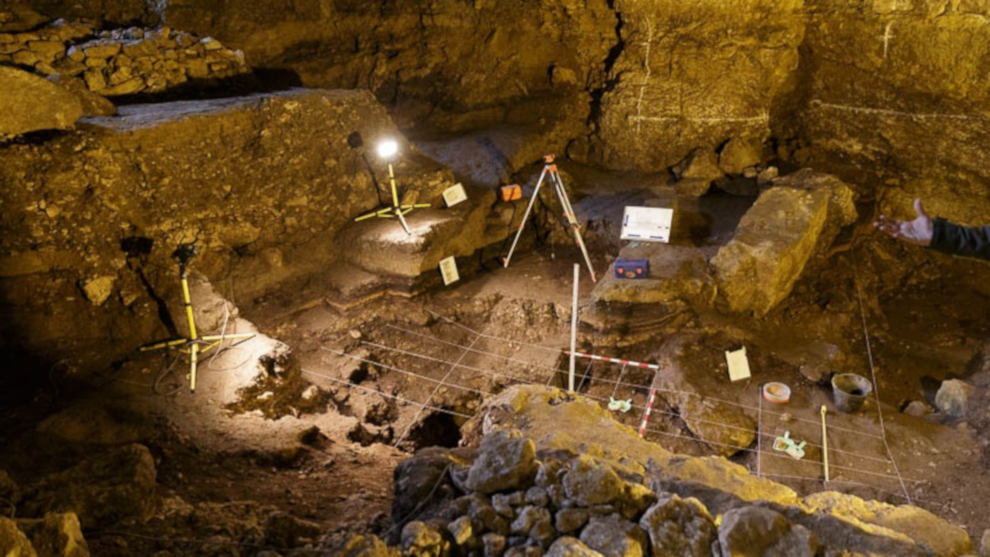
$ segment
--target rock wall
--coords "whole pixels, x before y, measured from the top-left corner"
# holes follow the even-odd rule
[[[601,99],[601,114],[593,137],[589,158],[613,168],[661,169],[673,165],[697,147],[714,149],[732,139],[754,145],[758,150],[769,137],[771,117],[782,98],[790,92],[798,65],[798,49],[804,34],[803,0],[773,1],[759,0],[741,1],[707,0],[650,2],[630,0],[615,2],[621,18],[621,49],[609,70],[609,81]]]
[[[96,32],[90,23],[66,23],[60,22],[33,31],[18,33],[0,33],[0,64],[11,64],[32,68],[39,74],[82,78],[89,91],[107,97],[161,92],[194,80],[221,80],[250,72],[242,52],[229,49],[210,37],[199,39],[187,33],[173,31],[169,28],[149,29],[135,27]]]
[[[91,119],[74,130],[42,143],[12,144],[0,149],[0,205],[0,291],[5,345],[46,354],[50,362],[65,357],[70,365],[99,368],[144,342],[169,334],[162,324],[154,297],[168,302],[177,298],[177,267],[170,255],[179,243],[196,241],[200,253],[192,268],[216,284],[228,298],[256,296],[273,284],[318,269],[338,256],[332,238],[349,219],[379,204],[369,169],[359,151],[348,146],[347,136],[356,130],[368,141],[398,133],[384,109],[368,92],[295,90],[284,93],[205,101],[123,106],[119,117]],[[440,190],[453,182],[449,172],[426,159],[403,156],[396,171],[421,194],[420,201],[438,203]]]
[[[924,196],[931,211],[973,224],[984,223],[990,206],[990,93],[990,4],[981,0],[877,0],[853,3],[836,0],[807,0],[808,23],[801,64],[802,90],[795,98],[796,115],[779,134],[800,136],[809,148],[801,154],[817,166],[828,165],[845,176],[869,174],[870,185],[884,185],[884,208],[908,215],[913,196]]]

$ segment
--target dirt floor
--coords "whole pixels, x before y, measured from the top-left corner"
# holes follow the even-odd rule
[[[460,440],[459,426],[474,414],[483,398],[517,382],[565,385],[572,269],[577,253],[571,248],[538,245],[502,269],[492,261],[456,285],[413,298],[386,295],[344,311],[327,302],[324,284],[317,278],[264,299],[242,300],[233,330],[261,330],[264,334],[204,361],[195,395],[182,388],[184,363],[155,355],[140,356],[109,373],[84,403],[109,405],[136,417],[138,432],[120,431],[148,444],[156,458],[160,490],[189,502],[258,501],[320,524],[334,541],[353,530],[384,532],[389,528],[392,468],[415,449],[431,445],[455,446]],[[981,282],[985,264],[940,258],[941,267],[916,254],[901,260],[896,286],[882,283],[887,274],[874,272],[893,248],[867,232],[867,239],[830,258],[820,272],[803,279],[788,302],[762,321],[728,316],[714,309],[660,308],[643,317],[644,309],[614,308],[637,328],[634,342],[616,342],[624,333],[601,327],[587,301],[593,285],[582,268],[580,350],[653,364],[677,338],[691,338],[678,362],[690,362],[677,372],[712,405],[728,406],[758,424],[758,439],[734,452],[733,461],[806,493],[827,488],[896,503],[913,502],[965,527],[976,540],[990,523],[985,503],[990,496],[990,412],[988,408],[990,303]],[[821,343],[839,347],[841,370],[870,375],[864,321],[879,386],[883,427],[873,398],[856,414],[829,413],[832,477],[826,486],[821,476],[819,407],[832,401],[826,379],[814,380],[800,362],[817,358]],[[656,374],[652,369],[578,360],[577,390],[604,403],[628,400],[631,408],[612,412],[619,421],[638,428]],[[12,427],[3,433],[0,443],[17,449],[0,455],[0,466],[23,483],[77,456],[29,443],[34,422],[65,405],[58,396],[12,412]],[[166,537],[150,523],[85,533],[94,552],[107,555],[204,548],[209,531]],[[731,237],[731,227],[752,200],[718,193],[696,205],[683,240],[709,253]],[[716,454],[722,449],[687,428],[675,392],[660,390],[646,436],[673,451],[697,455]],[[899,413],[908,400],[932,400],[939,380],[958,376],[981,388],[967,420],[951,421]],[[576,205],[599,222],[599,238],[608,238],[622,205],[640,193],[635,187],[618,200],[591,194]],[[256,370],[244,364],[273,349],[290,350],[297,365],[274,373],[282,378],[271,385],[251,383]],[[724,350],[747,346],[754,375],[750,382],[731,384],[725,377]],[[789,405],[777,407],[760,399],[758,385],[771,380],[786,382],[794,390]],[[769,448],[783,431],[808,442],[805,459],[795,460]],[[606,269],[614,241],[591,241],[595,268]],[[311,382],[319,391],[302,395]]]

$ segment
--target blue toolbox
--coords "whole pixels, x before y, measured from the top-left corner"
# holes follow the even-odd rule
[[[647,278],[649,271],[649,260],[644,258],[642,259],[637,259],[617,258],[614,263],[614,273],[617,278],[640,279]]]

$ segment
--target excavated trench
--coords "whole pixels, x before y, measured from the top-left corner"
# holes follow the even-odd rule
[[[990,48],[990,12],[973,2],[878,2],[855,10],[832,0],[662,3],[622,2],[315,3],[257,7],[254,2],[20,2],[0,9],[0,95],[0,125],[2,352],[9,365],[0,377],[0,527],[0,549],[57,547],[49,553],[70,555],[73,542],[98,555],[267,555],[374,554],[374,535],[413,554],[539,554],[565,533],[606,555],[624,553],[593,531],[626,532],[643,551],[664,552],[639,505],[642,490],[697,498],[714,532],[699,545],[731,553],[731,515],[742,500],[778,510],[790,533],[764,543],[801,555],[828,550],[957,555],[980,547],[990,489],[990,303],[985,264],[893,241],[870,227],[878,213],[905,215],[913,197],[956,222],[986,225],[989,86],[983,65]],[[531,437],[539,465],[502,485],[479,480],[500,423]],[[528,221],[521,220],[549,152],[554,152],[599,282],[592,283],[557,200],[544,185]],[[191,244],[190,303],[200,335],[218,335],[218,345],[201,342],[193,393],[189,350],[143,351],[151,341],[190,335],[175,254]],[[674,208],[671,241],[663,244],[619,240],[624,208],[630,205]],[[393,218],[354,220],[390,199],[388,174],[374,146],[395,137],[399,204],[426,204],[408,214],[408,235]],[[842,372],[860,373],[880,392],[854,414],[836,411],[829,379]],[[575,398],[564,394],[568,381],[573,263],[580,262],[578,351],[617,360],[576,359]],[[607,462],[623,497],[593,504],[595,486],[572,480],[591,462]],[[617,257],[649,260],[647,280],[621,279],[610,272]],[[746,347],[752,379],[729,382],[725,352]],[[819,408],[827,408],[832,476],[824,481]],[[767,380],[787,383],[791,401],[778,407],[760,397]],[[812,494],[828,490],[862,498],[821,510]],[[799,460],[772,447],[784,434],[807,443]],[[496,469],[515,474],[512,439],[497,450]],[[454,256],[461,280],[445,286],[436,267]],[[468,201],[448,207],[441,194],[458,182]],[[522,200],[499,201],[504,184],[521,184]],[[852,534],[827,530],[832,521],[868,525]],[[590,513],[574,528],[562,525],[561,512]],[[507,269],[502,260],[521,226],[519,249]],[[821,541],[795,540],[805,526]]]

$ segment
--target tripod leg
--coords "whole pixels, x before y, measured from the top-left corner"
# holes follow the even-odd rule
[[[593,282],[597,282],[597,278],[581,235],[578,221],[568,198],[562,181],[557,173],[552,173],[551,177],[554,187],[562,206],[567,220],[572,229],[575,238],[575,242],[581,251]]]
[[[503,264],[504,268],[508,267],[513,253],[517,245],[519,239],[522,233],[533,206],[538,196],[541,186],[548,171],[548,167],[545,166],[537,183],[533,193],[525,211],[508,253],[503,259]]]
[[[190,392],[195,392],[196,384],[197,367],[198,363],[199,344],[194,341],[191,347],[190,374]]]
[[[395,213],[396,216],[400,222],[401,225],[407,234],[411,235],[412,234],[408,225],[406,221],[401,208],[396,208]]]

